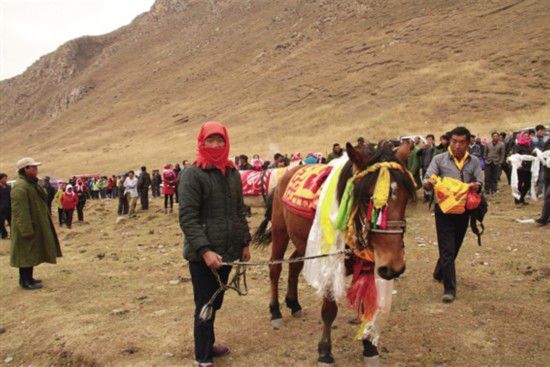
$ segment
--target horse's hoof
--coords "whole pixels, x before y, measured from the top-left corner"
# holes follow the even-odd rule
[[[303,314],[302,315],[302,310],[299,310],[293,313],[292,314],[293,317],[298,318],[302,318]]]
[[[333,355],[323,355],[318,358],[318,367],[331,367],[335,365],[335,362],[333,357],[331,356]]]
[[[277,330],[281,328],[283,325],[283,319],[281,318],[279,319],[275,319],[271,320],[271,324],[273,328],[273,329]]]
[[[381,365],[379,354],[375,356],[369,357],[364,357],[364,367],[380,367]]]

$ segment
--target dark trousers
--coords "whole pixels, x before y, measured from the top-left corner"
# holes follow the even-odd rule
[[[149,206],[149,198],[148,196],[149,192],[148,188],[140,191],[140,198],[141,206],[142,210],[148,210]]]
[[[58,208],[58,212],[59,226],[62,226],[64,222],[64,212],[62,208]]]
[[[21,286],[24,283],[31,283],[33,278],[33,267],[27,267],[25,268],[19,268],[19,282]]]
[[[153,185],[151,189],[152,192],[152,196],[155,197],[159,197],[160,195],[160,186],[159,186],[155,184],[156,185]]]
[[[69,210],[64,210],[64,216],[65,222],[68,228],[71,228],[73,219],[74,209],[67,209]]]
[[[531,184],[531,177],[532,175],[530,170],[520,168],[517,170],[518,180],[518,189],[520,193],[520,199],[519,201],[523,203],[525,202],[525,197],[530,190]]]
[[[164,197],[164,207],[167,208],[168,208],[168,199],[170,202],[170,208],[173,208],[173,195],[169,195],[165,194]]]
[[[215,341],[214,326],[216,311],[221,308],[224,294],[222,293],[217,297],[213,305],[213,309],[212,318],[207,321],[202,321],[198,318],[203,307],[211,298],[219,286],[212,272],[204,262],[190,262],[189,265],[193,288],[195,305],[194,326],[195,360],[201,363],[213,362],[213,346]],[[228,278],[231,271],[231,267],[225,266],[218,270],[222,282],[227,283]]]
[[[6,220],[8,224],[11,228],[11,209],[9,208],[1,208],[0,211],[0,232],[1,238],[7,238],[8,234],[5,225]]]
[[[500,174],[500,165],[490,162],[485,167],[485,193],[496,193],[498,186],[498,181]]]
[[[79,200],[78,204],[77,205],[77,209],[78,221],[81,222],[84,220],[84,216],[83,211],[86,201]]]
[[[512,184],[511,183],[511,166],[507,163],[503,163],[501,167],[502,167],[502,172],[503,170],[505,174],[507,179],[508,185]]]
[[[129,208],[129,204],[126,198],[126,196],[119,196],[118,214],[119,215],[124,215],[128,214]]]
[[[538,220],[539,222],[544,223],[548,223],[548,222],[550,218],[550,185],[546,183],[545,188],[545,192],[543,208],[541,215],[541,216]]]
[[[444,292],[456,295],[456,280],[455,261],[463,241],[469,222],[469,214],[444,214],[437,204],[435,207],[435,219],[439,253],[439,258],[433,274],[434,278],[443,282],[444,288]]]

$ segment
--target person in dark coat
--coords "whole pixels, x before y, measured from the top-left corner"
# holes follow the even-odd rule
[[[5,225],[6,221],[10,227],[11,225],[11,200],[10,196],[11,188],[7,183],[8,176],[4,173],[0,173],[0,232],[2,240],[8,238],[8,233],[6,229]]]
[[[75,192],[78,198],[77,211],[78,221],[83,223],[84,219],[84,212],[83,212],[86,202],[87,198],[87,194],[88,186],[83,183],[81,179],[78,179],[74,188],[74,192]]]
[[[127,198],[125,194],[125,190],[123,184],[126,178],[127,178],[127,174],[124,174],[118,181],[118,192],[119,202],[118,209],[117,211],[118,215],[127,215],[129,211],[129,204]]]
[[[38,184],[38,167],[41,163],[35,161],[31,158],[22,158],[17,164],[19,176],[15,183],[11,192],[12,210],[12,238],[10,254],[10,266],[19,268],[19,285],[25,289],[37,289],[42,288],[41,281],[33,278],[33,267],[45,262],[55,264],[56,258],[62,256],[59,241],[51,217],[51,213],[48,209],[47,200],[47,193],[43,187]]]
[[[544,202],[542,212],[540,217],[536,221],[539,225],[543,226],[547,225],[550,219],[550,168],[547,163],[543,166],[544,182]],[[550,139],[545,142],[543,150],[545,152],[550,150]]]
[[[56,194],[56,190],[52,185],[50,181],[50,177],[46,176],[44,179],[43,183],[43,187],[44,187],[47,193],[47,203],[51,214],[52,204],[52,203]]]
[[[214,358],[230,352],[228,348],[220,345],[215,345],[214,324],[216,313],[221,307],[223,299],[223,293],[218,296],[213,306],[213,314],[209,321],[200,320],[199,315],[203,307],[219,287],[212,270],[216,270],[222,281],[226,284],[231,270],[231,266],[222,266],[222,262],[231,262],[239,259],[245,261],[250,259],[249,243],[251,238],[245,212],[240,175],[233,162],[228,160],[230,144],[226,128],[218,122],[211,121],[204,124],[198,136],[198,146],[195,163],[185,170],[177,189],[180,193],[179,224],[185,236],[184,247],[184,256],[189,262],[195,302],[194,329],[195,353],[196,363],[201,366],[210,366]]]
[[[138,181],[138,190],[140,197],[140,201],[142,210],[149,210],[149,188],[151,185],[151,179],[150,175],[147,171],[145,166],[141,167],[141,172]]]
[[[531,186],[532,175],[531,171],[532,161],[523,161],[521,166],[517,169],[518,185],[518,189],[520,193],[520,199],[514,199],[516,205],[519,206],[524,205],[528,205],[525,199],[530,190]],[[531,138],[528,131],[525,131],[518,135],[517,141],[513,148],[513,153],[523,155],[533,155],[533,148],[531,145]]]
[[[239,158],[239,170],[243,170],[241,171],[248,170],[252,170],[254,169],[252,165],[248,162],[248,156],[247,156],[243,154]]]
[[[151,186],[152,196],[155,197],[159,197],[160,195],[160,185],[162,181],[162,177],[159,172],[159,170],[153,170],[151,181]]]
[[[175,182],[175,187],[177,187],[178,183],[178,177],[179,177],[182,170],[179,164],[180,163],[176,163],[173,169],[176,179]],[[176,203],[179,203],[179,195],[177,190],[175,190],[175,199]]]

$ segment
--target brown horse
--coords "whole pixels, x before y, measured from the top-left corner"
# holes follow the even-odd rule
[[[397,277],[405,271],[404,248],[403,238],[405,209],[409,199],[415,196],[414,184],[406,174],[398,170],[391,170],[392,184],[392,194],[388,202],[388,220],[394,223],[400,223],[399,228],[386,231],[369,231],[365,239],[374,251],[376,259],[376,270],[381,277],[389,280]],[[283,259],[290,239],[296,248],[290,258],[305,256],[307,240],[313,221],[294,214],[285,207],[282,200],[283,195],[291,179],[299,167],[286,173],[281,179],[274,192],[272,205],[258,231],[265,231],[268,222],[271,221],[272,238],[272,253],[271,260]],[[402,145],[395,154],[390,143],[381,143],[378,148],[371,146],[364,152],[356,150],[348,143],[346,147],[349,160],[340,173],[337,197],[341,200],[344,189],[349,178],[373,164],[380,162],[397,162],[404,166],[411,147],[407,144]],[[319,353],[319,363],[332,364],[334,360],[331,351],[331,326],[337,314],[337,303],[328,295],[324,296],[322,310],[322,318],[324,323],[323,334],[318,347]],[[298,278],[303,266],[303,262],[289,264],[289,275],[287,293],[285,299],[287,306],[295,317],[301,316],[301,306],[298,300]],[[269,308],[273,327],[278,329],[283,324],[278,297],[278,286],[282,265],[272,265],[270,269],[271,291],[272,296]],[[372,172],[356,183],[353,191],[354,201],[360,208],[366,208],[374,190],[374,186],[377,180],[378,172]],[[364,341],[364,355],[368,357],[378,355],[377,348],[368,341]],[[349,276],[352,262],[346,260],[346,265]],[[263,234],[257,232],[256,237]]]

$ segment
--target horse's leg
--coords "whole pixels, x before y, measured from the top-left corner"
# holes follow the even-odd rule
[[[271,301],[269,307],[271,315],[271,321],[273,328],[277,329],[282,326],[282,316],[278,299],[278,288],[280,276],[282,269],[282,264],[270,265],[271,297]],[[284,258],[284,255],[288,245],[289,237],[284,224],[284,218],[275,218],[272,222],[272,253],[271,260],[279,260]],[[278,221],[282,219],[282,223]]]
[[[337,315],[338,309],[336,302],[333,300],[331,300],[325,296],[323,300],[322,310],[321,313],[323,321],[323,333],[320,341],[318,345],[318,354],[319,352],[318,365],[321,366],[329,366],[334,364],[334,359],[331,350],[331,333],[332,325]]]
[[[289,273],[287,293],[285,300],[286,306],[291,309],[292,315],[295,317],[301,317],[302,313],[302,308],[298,300],[298,283],[299,275],[303,267],[304,263],[302,262],[298,262],[294,263],[289,263]],[[291,259],[299,257],[304,255],[304,253],[298,250],[298,245],[297,248],[293,253],[290,258]]]
[[[372,344],[370,340],[364,339],[363,340],[363,344],[364,352],[363,350],[364,362],[364,367],[378,367],[380,366],[380,362],[378,350],[376,346]]]

